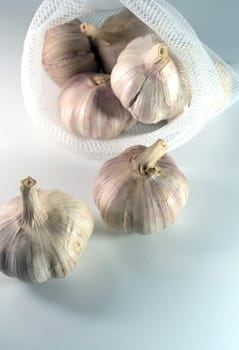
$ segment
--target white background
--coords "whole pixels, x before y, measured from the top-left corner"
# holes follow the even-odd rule
[[[210,122],[193,141],[171,153],[188,178],[190,185],[190,198],[176,225],[157,235],[149,236],[114,234],[107,230],[96,211],[91,195],[92,186],[101,162],[85,160],[67,151],[37,130],[28,117],[23,104],[20,87],[20,62],[24,37],[29,23],[40,1],[17,0],[0,1],[0,97],[0,204],[18,194],[20,178],[30,175],[38,179],[41,188],[58,188],[84,199],[95,215],[95,231],[76,269],[65,279],[32,286],[0,275],[0,349],[9,350],[33,349],[132,350],[180,350],[239,350],[239,228],[238,219],[239,177],[239,103],[235,105],[218,118]],[[197,1],[176,0],[171,1],[189,20],[205,43],[229,61],[239,61],[238,32],[237,24],[239,8],[237,0],[223,1],[210,0],[210,7],[207,0]]]

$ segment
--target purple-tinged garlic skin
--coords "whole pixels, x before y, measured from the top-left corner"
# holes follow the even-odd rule
[[[123,131],[127,130],[137,122],[126,109],[124,109],[117,97],[114,94],[111,87],[109,75],[89,73],[87,74],[81,74],[74,77],[66,83],[59,98],[59,102],[61,117],[61,122],[64,128],[70,133],[79,136],[96,139],[113,139],[120,135]]]
[[[124,9],[118,13],[107,18],[104,22],[101,27],[103,30],[116,32],[121,31],[133,26],[135,24],[139,22],[140,22],[142,26],[146,25],[137,17],[130,11],[126,8]]]
[[[98,72],[98,65],[95,59],[95,56],[91,48],[91,44],[88,38],[82,34],[79,27],[81,22],[77,20],[75,20],[52,28],[46,31],[43,50],[42,53],[42,62],[45,69],[50,77],[58,86],[62,87],[64,83],[77,74],[85,72]]]
[[[160,43],[155,35],[148,35],[143,38],[138,38],[129,43],[119,56],[116,64],[113,69],[111,76],[111,82],[112,88],[115,94],[120,100],[123,106],[130,111],[133,117],[137,120],[147,124],[152,124],[157,123],[162,120],[168,120],[180,115],[191,102],[191,94],[185,71],[180,62],[173,57],[169,56],[166,44]]]
[[[52,278],[62,278],[74,268],[86,246],[88,239],[93,231],[94,223],[93,217],[86,205],[82,202],[66,193],[56,190],[42,190],[36,188],[36,181],[30,177],[21,181],[21,195],[12,199],[2,207],[0,209],[0,270],[8,276],[17,278],[25,282],[38,283],[42,283]]]
[[[132,13],[129,10],[125,9],[118,14],[110,17],[104,22],[101,28],[97,28],[97,27],[89,23],[82,23],[80,27],[81,28],[81,32],[93,38],[94,40],[93,42],[96,47],[99,56],[105,73],[110,74],[116,62],[119,55],[128,43],[134,39],[141,36],[145,36],[147,34],[152,33],[152,30],[138,18]]]
[[[142,145],[131,147],[118,156],[106,162],[101,168],[95,182],[93,193],[94,199],[103,219],[107,225],[119,231],[130,232],[135,232],[143,234],[149,234],[158,232],[169,225],[173,224],[187,201],[189,190],[187,180],[170,156],[164,154],[167,146],[161,139],[150,147],[140,146]]]

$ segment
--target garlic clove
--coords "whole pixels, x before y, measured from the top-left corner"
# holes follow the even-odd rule
[[[41,190],[36,188],[36,181],[30,177],[21,180],[21,195],[12,199],[0,209],[0,270],[5,274],[11,277],[15,277],[25,282],[34,282],[41,283],[46,281],[51,278],[62,278],[72,270],[78,261],[81,254],[85,248],[88,239],[93,231],[94,221],[92,216],[89,210],[84,203],[63,192],[56,190]]]
[[[165,154],[167,146],[163,140],[159,140],[150,147],[140,146],[131,147],[118,156],[106,162],[101,168],[95,181],[93,194],[96,205],[100,211],[102,217],[106,224],[117,230],[128,232],[135,232],[146,234],[157,232],[175,222],[181,210],[186,204],[188,196],[188,184],[186,178],[178,168],[172,158]]]
[[[42,53],[42,62],[45,69],[50,77],[57,85],[61,86],[72,77],[77,74],[90,71],[95,72],[98,70],[98,65],[95,59],[95,56],[91,48],[91,44],[88,38],[80,32],[79,26],[81,22],[77,20],[76,20],[51,28],[46,31],[43,50]]]
[[[147,124],[151,124],[156,123],[162,120],[169,120],[181,114],[191,101],[191,94],[189,84],[185,70],[179,61],[173,55],[168,53],[168,46],[164,43],[160,43],[155,35],[148,35],[143,38],[138,38],[129,43],[119,56],[111,75],[111,82],[112,88],[115,94],[120,100],[123,106],[130,111],[132,115],[135,119]]]
[[[110,83],[110,76],[101,74],[89,73],[87,74],[81,74],[74,77],[65,85],[60,96],[59,101],[61,116],[61,121],[64,128],[71,133],[79,136],[90,137],[96,139],[111,139],[120,135],[123,131],[127,130],[137,122],[134,119],[127,110],[123,108],[119,100],[113,93]]]
[[[137,37],[152,33],[152,30],[132,13],[129,10],[125,9],[117,15],[112,16],[107,19],[103,24],[101,28],[99,28],[94,25],[90,23],[83,23],[79,26],[82,33],[93,38],[94,40],[93,42],[97,48],[98,54],[101,59],[103,67],[105,73],[110,74],[116,62],[119,55],[128,43]]]

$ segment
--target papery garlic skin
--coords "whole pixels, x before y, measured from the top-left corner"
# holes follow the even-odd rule
[[[95,56],[91,48],[91,44],[89,40],[85,35],[81,34],[79,27],[81,22],[77,20],[75,20],[68,23],[51,28],[46,31],[42,55],[42,62],[45,69],[50,77],[57,85],[61,86],[72,77],[77,74],[85,72],[96,72],[98,69],[98,65],[96,61]]]
[[[191,101],[191,93],[185,70],[177,59],[168,53],[168,48],[165,43],[160,43],[158,39],[155,35],[148,35],[143,38],[138,38],[129,43],[119,56],[117,62],[112,71],[111,78],[111,82],[112,88],[115,94],[120,100],[123,106],[130,111],[133,117],[137,120],[147,124],[151,124],[156,123],[162,120],[168,120],[181,114]]]
[[[110,82],[110,76],[101,74],[87,73],[89,74],[81,74],[74,77],[65,85],[59,99],[59,104],[61,116],[61,121],[63,126],[66,130],[74,135],[88,137],[96,139],[111,139],[120,135],[123,131],[128,129],[136,123],[134,119],[128,111],[124,109],[117,97],[113,93]]]
[[[11,199],[7,204],[0,208],[0,270],[5,274],[11,277],[15,277],[25,282],[34,282],[41,283],[46,281],[51,278],[61,278],[68,274],[74,267],[78,261],[81,254],[85,248],[88,239],[93,231],[94,221],[92,215],[86,205],[82,202],[63,192],[56,190],[44,190],[36,189],[36,181],[29,177],[22,181],[21,186],[21,196]]]
[[[162,155],[166,148],[165,144],[160,140],[151,147],[137,146],[131,147],[118,156],[106,162],[101,168],[95,182],[93,193],[96,205],[100,211],[102,217],[106,224],[117,230],[127,232],[137,232],[143,234],[149,234],[158,232],[169,225],[173,224],[187,201],[189,189],[186,178],[178,168],[172,158],[167,155]],[[155,162],[155,158],[160,160]]]
[[[89,23],[82,23],[80,27],[82,33],[87,35],[93,38],[95,40],[93,42],[97,49],[98,54],[101,60],[102,65],[105,73],[110,74],[116,62],[119,55],[128,43],[132,40],[138,37],[147,35],[153,31],[144,23],[132,13],[126,9],[117,14],[110,17],[104,22],[101,28],[97,28],[97,27]]]

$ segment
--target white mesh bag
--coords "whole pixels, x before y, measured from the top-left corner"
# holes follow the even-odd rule
[[[28,31],[25,42],[22,61],[22,87],[24,99],[29,115],[37,125],[48,134],[61,142],[74,152],[83,153],[94,158],[102,158],[114,156],[128,147],[137,144],[149,145],[161,137],[168,143],[170,151],[188,141],[199,132],[206,122],[217,115],[239,98],[239,71],[238,66],[229,66],[201,42],[190,25],[178,11],[164,0],[45,0],[36,12]],[[57,102],[60,90],[51,80],[46,73],[42,65],[41,56],[44,40],[45,31],[52,27],[78,18],[82,21],[88,21],[100,26],[106,18],[122,10],[125,6],[156,32],[167,43],[171,50],[181,61],[187,70],[192,92],[192,100],[190,108],[182,114],[164,126],[154,125],[147,125],[139,123],[127,132],[123,133],[119,138],[111,140],[97,140],[82,138],[70,135],[62,127],[60,123],[58,104]]]

